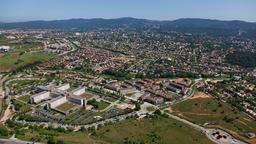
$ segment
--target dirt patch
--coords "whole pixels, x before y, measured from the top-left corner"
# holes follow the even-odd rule
[[[256,138],[254,138],[248,141],[250,144],[256,144]]]
[[[212,98],[210,96],[203,92],[195,92],[193,96],[189,98],[191,99],[204,98]]]
[[[19,55],[19,53],[12,53],[11,55],[13,59],[17,59]]]
[[[222,82],[224,80],[211,80],[211,82],[215,83]]]
[[[199,113],[187,112],[173,111],[172,112],[178,113],[182,115],[192,115],[205,116],[214,116],[212,115],[217,116],[220,114],[208,113]]]
[[[174,112],[173,111],[171,107],[167,107],[169,108],[163,109],[169,112],[170,113]]]
[[[8,106],[4,113],[3,117],[1,118],[0,123],[4,123],[11,117],[12,113],[10,109],[10,106]]]
[[[2,65],[0,65],[0,72],[7,72],[11,70],[12,69],[8,66]]]

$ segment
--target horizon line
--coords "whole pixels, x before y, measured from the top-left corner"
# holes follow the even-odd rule
[[[36,20],[35,18],[35,20],[13,21],[0,21],[0,23],[6,23],[4,24],[13,23],[21,23],[30,22],[41,21],[45,22],[56,21],[75,20],[81,19],[84,20],[100,19],[107,20],[112,20],[126,18],[137,19],[153,21],[173,21],[183,19],[196,19],[209,20],[226,21],[238,21],[250,23],[256,23],[256,21],[251,21],[235,19],[228,20],[226,19],[208,18],[195,18],[197,17],[192,18],[192,17],[172,19],[166,20],[168,19],[153,19],[143,18],[135,17],[131,17],[127,16],[129,17],[124,17],[108,18],[99,17],[87,18],[78,17],[76,18],[71,18],[55,19],[40,19]]]

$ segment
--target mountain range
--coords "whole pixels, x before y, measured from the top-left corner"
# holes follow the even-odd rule
[[[11,23],[0,23],[0,28],[7,29],[13,28],[32,29],[51,29],[82,30],[89,30],[103,28],[120,28],[143,29],[149,29],[147,28],[158,29],[164,31],[168,30],[175,31],[187,32],[192,33],[206,33],[216,35],[240,35],[242,34],[248,36],[256,36],[256,23],[241,21],[233,20],[235,21],[226,21],[206,19],[200,19],[186,18],[170,21],[161,21],[153,20],[141,19],[126,17],[127,18],[107,19],[98,18],[92,19],[73,19],[63,20],[41,21],[15,22]]]

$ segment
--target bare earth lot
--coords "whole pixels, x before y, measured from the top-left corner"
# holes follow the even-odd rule
[[[204,98],[210,98],[210,96],[205,93],[201,92],[195,92],[193,96],[189,98],[191,99]]]

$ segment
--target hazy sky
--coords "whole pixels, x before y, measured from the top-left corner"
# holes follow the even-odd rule
[[[107,18],[130,17],[142,18],[158,20],[172,20],[180,18],[205,18],[227,20],[242,20],[256,22],[256,0],[0,0],[0,22],[24,21],[33,20],[49,20],[58,19],[81,18]]]

